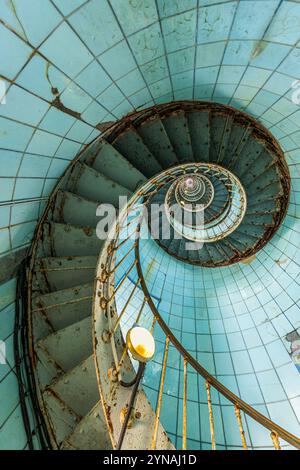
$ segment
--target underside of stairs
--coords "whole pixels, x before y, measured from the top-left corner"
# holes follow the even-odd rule
[[[204,103],[190,103],[173,104],[140,113],[115,125],[85,149],[67,170],[53,194],[38,228],[32,250],[30,277],[30,307],[32,364],[35,374],[41,408],[44,414],[53,447],[57,449],[111,449],[112,445],[104,416],[96,377],[92,339],[92,307],[96,264],[104,242],[97,237],[96,228],[100,218],[95,214],[100,203],[111,204],[118,210],[119,196],[130,198],[135,191],[150,178],[164,170],[187,162],[205,162],[217,164],[229,169],[240,179],[247,193],[248,203],[245,218],[237,230],[220,242],[205,245],[202,251],[186,252],[182,240],[158,240],[160,246],[171,254],[183,260],[213,267],[234,262],[253,254],[266,243],[281,223],[287,203],[289,187],[286,167],[280,157],[280,150],[270,136],[266,139],[263,130],[241,113],[230,108]],[[216,183],[216,202],[207,218],[222,207],[223,189]],[[163,192],[156,195],[157,199],[165,197]]]

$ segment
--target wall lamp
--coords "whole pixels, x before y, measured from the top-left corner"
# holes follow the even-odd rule
[[[134,386],[132,392],[127,411],[120,434],[117,446],[117,450],[121,449],[128,424],[134,405],[139,385],[145,369],[146,363],[153,358],[155,351],[155,342],[153,336],[150,331],[145,328],[135,324],[127,333],[126,338],[126,344],[133,358],[139,362],[138,370],[134,379],[130,382],[126,382],[120,381],[120,384],[125,387],[129,387]]]

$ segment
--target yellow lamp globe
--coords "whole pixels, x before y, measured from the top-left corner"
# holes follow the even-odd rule
[[[153,336],[150,331],[143,327],[139,326],[133,326],[128,332],[126,336],[126,342],[129,350],[134,358],[140,362],[147,362],[153,358],[155,351],[155,342]]]

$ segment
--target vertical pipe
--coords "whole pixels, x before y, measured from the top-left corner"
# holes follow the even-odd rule
[[[241,439],[244,450],[247,450],[247,445],[244,431],[243,426],[242,419],[240,411],[240,409],[236,403],[234,406],[234,408],[235,414],[237,419],[239,430],[241,437]]]
[[[212,446],[212,450],[216,450],[215,434],[214,427],[214,422],[212,406],[211,398],[210,385],[208,381],[206,380],[205,384],[207,393],[207,398],[209,414],[210,431],[211,435]]]
[[[184,356],[184,374],[183,395],[183,422],[182,427],[183,425],[182,436],[182,449],[186,451],[186,444],[187,424],[187,360]]]
[[[159,393],[158,398],[156,410],[155,420],[154,431],[153,433],[151,449],[154,450],[156,449],[157,436],[159,423],[160,414],[162,401],[163,392],[165,377],[169,345],[169,337],[166,337],[164,353],[162,369],[160,381]]]
[[[281,448],[278,435],[275,431],[272,431],[270,434],[275,450],[281,450]]]
[[[117,451],[121,449],[126,432],[128,424],[132,411],[134,407],[136,397],[138,390],[139,385],[145,368],[145,363],[140,362],[139,364],[139,368],[134,382],[134,385],[130,399],[130,400],[124,422],[122,426],[117,446]]]

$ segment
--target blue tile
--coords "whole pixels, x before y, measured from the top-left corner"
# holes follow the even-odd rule
[[[214,5],[201,8],[199,17],[198,32],[198,43],[207,43],[209,42],[226,40],[228,37],[234,16],[235,10],[237,6],[237,2],[230,2],[222,6],[222,12],[219,5]]]
[[[263,37],[265,31],[275,11],[279,4],[279,0],[257,0],[255,1],[240,2],[237,11],[230,37],[233,39],[250,39]]]
[[[9,44],[9,47],[2,47],[0,70],[0,74],[11,79],[13,79],[29,59],[33,51],[27,44],[20,39],[13,33],[1,24],[0,25],[0,44]]]
[[[88,2],[68,19],[84,42],[96,56],[100,54],[121,40],[123,36],[118,24],[110,7],[106,0],[102,0],[101,4],[96,0],[91,0]]]
[[[73,78],[89,63],[92,61],[93,57],[84,45],[72,30],[66,23],[61,24],[43,44],[40,49],[43,54],[52,62],[69,76]],[[65,47],[57,47],[57,44],[61,44]]]
[[[161,23],[166,47],[167,53],[172,52],[176,50],[185,48],[191,46],[195,44],[195,29],[197,16],[196,13],[196,9],[191,11],[167,18],[163,19]]]
[[[220,42],[204,45],[197,45],[197,54],[196,67],[205,67],[219,65],[222,58],[225,46],[225,42]]]
[[[281,4],[278,11],[266,33],[265,38],[269,41],[292,45],[299,41],[300,36],[299,31],[299,25],[297,19],[300,15],[300,5],[292,2],[286,1]]]
[[[184,11],[196,8],[197,4],[197,0],[182,0],[179,2],[174,2],[174,0],[158,0],[157,2],[160,15],[161,18],[172,15],[175,15]]]
[[[76,82],[93,97],[97,96],[111,84],[112,82],[107,74],[99,64],[96,60],[92,61],[80,74],[76,79]]]
[[[65,16],[69,15],[72,12],[86,2],[86,0],[53,0],[53,2],[60,10]]]
[[[141,65],[151,61],[159,57],[164,54],[164,48],[159,25],[156,23],[146,29],[134,34],[129,38],[129,42],[132,48],[134,54],[139,65]]]
[[[130,71],[136,68],[136,64],[129,48],[126,41],[122,41],[107,51],[99,58],[100,62],[105,69],[114,81],[121,77],[125,75]]]
[[[2,116],[12,118],[18,121],[33,125],[37,125],[44,115],[49,107],[49,104],[42,100],[16,86],[12,86],[9,90],[7,94],[7,98],[8,104],[0,107],[0,112]]]
[[[150,25],[158,20],[157,10],[155,4],[152,0],[145,0],[141,1],[133,2],[129,0],[122,0],[122,3],[118,0],[111,0],[111,4],[125,34],[129,35],[137,31]]]
[[[28,41],[36,47],[46,38],[49,34],[63,19],[49,0],[41,0],[37,2],[34,0],[28,0],[25,2],[19,0],[15,0],[13,4],[20,28],[21,28],[21,35],[24,35]],[[43,20],[47,17],[47,21]]]

